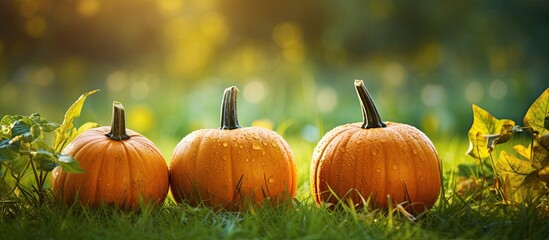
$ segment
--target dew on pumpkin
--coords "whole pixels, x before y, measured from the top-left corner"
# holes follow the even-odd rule
[[[264,155],[267,153],[264,151],[263,150],[261,154]]]
[[[269,144],[266,142],[262,142],[263,145],[266,146]]]
[[[252,149],[256,150],[260,150],[261,148],[260,144],[254,142],[252,145]]]
[[[224,142],[222,143],[223,147],[227,147],[228,146],[228,142]]]
[[[271,184],[275,182],[275,179],[272,175],[268,180],[269,184],[270,182]]]
[[[393,165],[392,168],[393,170],[397,170],[397,165]]]
[[[381,171],[381,169],[376,169],[375,171],[378,173],[382,172]]]

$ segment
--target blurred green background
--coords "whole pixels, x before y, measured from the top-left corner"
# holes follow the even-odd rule
[[[39,112],[50,121],[61,122],[64,112],[79,95],[97,87],[102,91],[87,100],[80,122],[95,121],[105,125],[110,125],[112,100],[120,101],[126,106],[129,127],[153,139],[178,140],[194,129],[218,127],[220,102],[224,88],[235,85],[240,89],[239,110],[241,126],[262,125],[285,131],[284,135],[314,142],[325,132],[338,125],[361,120],[361,112],[353,84],[353,79],[363,79],[373,96],[383,119],[415,125],[432,137],[459,136],[464,138],[472,120],[471,104],[478,104],[500,118],[510,118],[520,124],[528,107],[549,84],[549,1],[534,0],[512,1],[407,1],[403,0],[355,1],[304,0],[300,1],[214,0],[12,0],[0,2],[0,115]]]

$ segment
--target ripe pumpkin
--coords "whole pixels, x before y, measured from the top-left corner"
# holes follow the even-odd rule
[[[403,203],[411,213],[420,213],[433,206],[437,199],[441,188],[441,167],[439,157],[433,144],[427,136],[419,130],[412,126],[399,123],[381,121],[379,114],[366,88],[361,80],[355,80],[355,88],[359,96],[362,109],[363,123],[352,123],[336,127],[327,133],[320,141],[315,148],[312,159],[310,177],[310,184],[314,200],[318,204],[324,203],[337,204],[341,201],[347,204],[355,204],[362,207],[367,203],[376,208],[388,208],[389,203],[399,204]]]
[[[270,203],[275,203],[289,197],[294,197],[297,189],[297,173],[293,154],[289,146],[282,137],[275,132],[268,129],[255,127],[240,127],[237,116],[237,96],[238,90],[235,86],[225,89],[221,111],[221,127],[217,129],[203,129],[192,132],[183,138],[176,147],[173,153],[170,166],[170,185],[174,199],[179,203],[185,201],[194,206],[202,203],[214,209],[225,209],[231,211],[243,210],[251,204],[255,205],[262,202],[266,199],[270,199]]]
[[[85,172],[81,174],[72,174],[64,172],[60,167],[54,168],[52,176],[52,187],[55,198],[68,204],[72,204],[76,201],[91,207],[95,207],[101,204],[112,205],[129,210],[139,208],[141,203],[159,205],[163,202],[168,193],[169,183],[169,171],[165,160],[160,151],[150,140],[136,132],[125,128],[125,115],[123,105],[114,101],[113,108],[113,118],[111,127],[104,126],[87,130],[72,140],[63,151],[63,153],[73,156]]]

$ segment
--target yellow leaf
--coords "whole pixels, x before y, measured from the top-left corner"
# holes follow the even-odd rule
[[[549,116],[549,88],[547,88],[535,101],[530,107],[527,112],[523,120],[525,127],[531,127],[534,131],[539,133],[539,136],[549,132],[549,129],[546,128],[546,125],[548,125],[548,121],[547,117]]]
[[[83,94],[73,103],[65,113],[63,122],[60,127],[55,130],[55,134],[53,142],[53,147],[56,152],[60,152],[76,135],[77,131],[73,125],[73,120],[79,117],[81,110],[86,99],[90,95],[96,93],[99,89],[90,91]]]
[[[504,181],[501,190],[505,202],[521,202],[529,198],[534,197],[539,194],[542,186],[539,176],[537,178],[538,171],[533,168],[529,162],[520,159],[503,151],[502,151],[499,156],[496,167],[498,173]]]
[[[537,137],[533,142],[533,151],[532,164],[537,168],[541,168],[541,167],[549,165],[549,132]]]
[[[519,155],[527,159],[530,159],[530,147],[528,147],[528,148],[522,145],[517,145],[513,146],[513,148]]]
[[[468,135],[470,143],[470,146],[467,154],[479,160],[481,160],[489,157],[489,153],[494,147],[497,144],[503,143],[507,141],[512,137],[515,130],[515,122],[508,119],[498,119],[485,110],[476,105],[472,104],[473,112],[473,123],[469,131]],[[483,140],[480,136],[484,137],[487,141]]]

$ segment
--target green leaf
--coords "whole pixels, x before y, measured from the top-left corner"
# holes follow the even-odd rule
[[[12,161],[18,159],[20,156],[19,152],[10,147],[8,144],[7,144],[0,146],[0,162],[8,161]]]
[[[62,154],[58,154],[58,161],[63,170],[64,171],[68,173],[84,173],[85,171],[79,166],[78,161],[71,156],[70,155]]]
[[[547,88],[534,102],[530,107],[527,112],[524,118],[523,122],[526,127],[531,127],[534,131],[540,133],[538,134],[542,135],[546,133],[549,132],[548,124],[549,125],[547,118],[549,117],[549,88]]]
[[[39,114],[37,113],[35,113],[28,117],[32,122],[32,125],[36,125],[36,126],[40,127],[41,131],[47,132],[51,132],[58,128],[59,126],[59,124],[51,122],[50,122],[44,118]]]
[[[56,160],[56,156],[50,152],[45,150],[37,150],[34,154],[33,158],[32,158],[37,164],[39,169],[43,171],[49,172],[53,170],[57,165]]]
[[[489,153],[492,151],[496,144],[507,142],[512,137],[514,132],[518,131],[513,120],[505,119],[498,119],[485,110],[476,105],[472,104],[473,112],[473,123],[468,133],[470,145],[467,154],[479,160],[482,160],[489,157]],[[487,140],[483,140],[484,137]]]
[[[5,115],[0,122],[1,125],[6,126],[12,125],[15,121],[22,119],[23,117],[19,115]]]
[[[13,124],[11,132],[13,137],[28,134],[30,134],[30,130],[31,126],[30,126],[22,120],[18,120]]]
[[[63,122],[60,127],[55,130],[55,134],[53,143],[53,147],[57,152],[61,152],[62,149],[71,141],[74,136],[73,132],[74,132],[73,120],[79,117],[82,108],[85,101],[88,96],[93,94],[100,90],[96,90],[90,91],[81,95],[76,101],[76,102],[72,104],[65,114]]]

